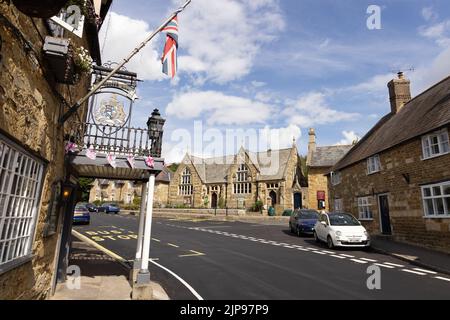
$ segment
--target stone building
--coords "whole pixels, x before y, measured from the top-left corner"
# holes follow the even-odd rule
[[[307,205],[306,192],[307,188],[306,181],[302,172],[297,148],[294,144],[292,148],[281,150],[253,153],[241,148],[237,155],[205,159],[186,155],[172,178],[169,188],[169,205],[181,205],[196,208],[216,208],[250,209],[259,201],[267,208],[273,206],[280,215],[284,209],[300,208]]]
[[[136,181],[107,180],[105,179],[96,179],[94,182],[90,192],[89,202],[93,203],[98,201],[103,202],[112,202],[121,203],[127,205],[132,204],[137,197],[140,198],[142,191],[142,182]],[[173,173],[166,167],[156,176],[154,199],[154,205],[157,207],[163,207],[167,206],[168,200],[169,185],[171,177]]]
[[[64,41],[70,38],[72,48],[86,48],[97,63],[101,63],[98,36],[99,25],[88,19],[84,22],[84,33],[79,37],[47,19],[30,17],[21,12],[9,1],[0,2],[0,299],[44,299],[50,296],[56,281],[56,274],[63,231],[64,214],[68,201],[76,195],[68,186],[72,186],[78,182],[68,175],[68,168],[65,162],[65,137],[72,134],[75,121],[71,119],[62,126],[57,122],[65,111],[78,99],[87,93],[90,86],[90,77],[83,75],[78,81],[71,84],[62,84],[55,69],[49,62],[49,57],[43,50],[47,36],[54,36]],[[112,1],[97,1],[96,13],[100,18],[104,18]],[[78,111],[78,117],[82,119],[86,116],[87,106]],[[71,76],[73,70],[66,70],[66,75]]]
[[[400,72],[399,77],[388,83],[391,107],[391,112],[381,119],[351,151],[333,168],[333,174],[329,176],[330,193],[334,210],[350,212],[360,219],[373,235],[388,235],[398,240],[444,251],[450,253],[450,153],[449,140],[450,118],[450,77],[443,80],[411,100],[410,83]]]
[[[328,185],[327,176],[331,169],[352,147],[352,145],[329,146],[317,147],[316,137],[316,133],[314,129],[309,129],[309,139],[307,160],[308,176],[308,201],[310,209],[330,211],[330,206]]]

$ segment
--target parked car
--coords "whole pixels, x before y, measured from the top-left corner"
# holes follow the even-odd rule
[[[327,243],[328,247],[331,249],[335,247],[358,247],[365,248],[370,247],[370,236],[366,229],[361,224],[353,215],[346,213],[322,213],[314,228],[314,236],[316,241],[318,242],[322,241]]]
[[[85,205],[81,204],[77,204],[75,207],[73,218],[73,223],[79,223],[86,224],[90,224],[90,213],[88,209]]]
[[[315,210],[300,209],[295,211],[291,217],[289,223],[290,231],[300,236],[305,235],[313,235],[315,225],[319,218],[319,212]]]
[[[113,203],[104,203],[98,208],[99,212],[104,212],[108,214],[111,213],[117,214],[120,212],[120,208],[117,204]]]
[[[87,207],[86,208],[90,211],[88,212],[98,212],[98,207],[95,205],[91,203],[79,203],[79,205],[83,205]]]

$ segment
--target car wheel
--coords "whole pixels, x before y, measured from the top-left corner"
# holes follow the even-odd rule
[[[294,230],[291,223],[289,221],[289,226],[291,234],[292,233],[294,233]]]
[[[332,239],[331,236],[328,236],[327,239],[327,244],[329,249],[333,249],[334,248],[334,244]]]
[[[297,227],[296,233],[299,238],[300,236],[301,238],[302,234],[299,227]]]
[[[314,230],[314,233],[313,233],[315,241],[318,243],[320,242],[320,239],[318,237],[316,232]]]

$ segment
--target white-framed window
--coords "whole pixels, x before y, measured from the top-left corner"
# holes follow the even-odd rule
[[[331,182],[333,186],[339,185],[342,181],[342,176],[340,171],[336,171],[331,173]]]
[[[425,217],[450,217],[450,181],[437,184],[424,186],[422,188],[422,195],[424,206],[424,211]]]
[[[357,199],[358,206],[359,218],[361,220],[372,220],[373,218],[372,207],[371,209],[372,204],[371,197],[361,197]]]
[[[335,199],[334,202],[334,211],[338,213],[342,213],[343,211],[343,199]]]
[[[191,196],[193,192],[192,177],[191,172],[187,166],[183,171],[181,177],[179,188],[179,195],[184,196]]]
[[[267,183],[267,188],[270,189],[279,189],[279,183],[269,183],[268,185]]]
[[[447,129],[445,129],[422,137],[423,159],[427,159],[446,154],[450,153],[449,141],[449,137]]]
[[[234,194],[250,194],[252,191],[252,186],[250,182],[249,184],[249,172],[248,168],[245,164],[241,164],[238,168],[236,175],[236,183],[234,183]]]
[[[381,164],[379,155],[376,155],[367,159],[367,173],[370,174],[376,173],[381,171]]]
[[[4,140],[0,135],[0,274],[29,259],[32,253],[32,244],[34,237],[35,227],[39,214],[39,206],[44,169],[44,164],[32,156],[14,143]]]

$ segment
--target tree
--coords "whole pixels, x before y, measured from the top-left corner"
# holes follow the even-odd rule
[[[82,194],[82,199],[80,199],[84,202],[88,202],[89,200],[90,191],[93,186],[95,179],[89,178],[80,178],[79,181],[80,190]]]
[[[179,163],[174,163],[168,166],[169,170],[170,170],[175,173],[180,165]]]

